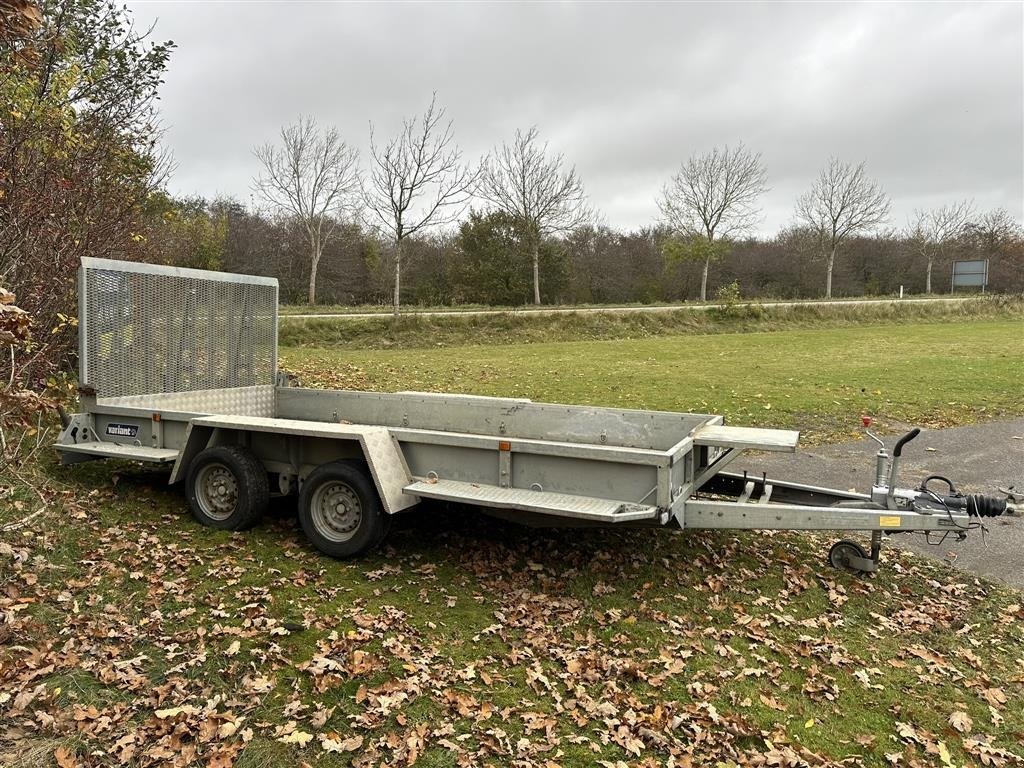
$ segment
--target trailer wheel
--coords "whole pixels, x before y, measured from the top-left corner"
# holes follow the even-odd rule
[[[319,551],[332,557],[345,558],[360,554],[378,545],[386,533],[386,517],[375,487],[362,462],[341,460],[320,466],[307,477],[301,488],[299,502],[299,520],[308,539]]]
[[[186,479],[189,506],[196,520],[209,527],[236,531],[252,527],[266,511],[269,501],[269,486],[266,470],[251,452],[238,446],[225,445],[208,448],[200,452],[190,464]]]
[[[859,574],[863,570],[853,565],[853,557],[866,559],[870,556],[859,543],[851,540],[840,540],[831,547],[828,554],[828,562],[833,568]]]

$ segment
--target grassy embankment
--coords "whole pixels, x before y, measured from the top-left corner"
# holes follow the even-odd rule
[[[687,765],[1015,765],[1024,739],[1024,611],[1020,593],[906,554],[891,551],[880,574],[864,579],[833,571],[821,562],[829,539],[818,535],[659,531],[529,531],[464,513],[421,512],[400,523],[381,552],[352,563],[327,562],[304,543],[285,504],[252,532],[233,534],[202,529],[187,516],[180,491],[163,486],[159,474],[131,466],[89,465],[60,469],[47,459],[0,481],[0,764],[17,766],[78,762],[266,766],[308,762],[314,766],[487,764],[496,766]],[[811,426],[822,437],[843,432],[863,410],[903,421],[950,423],[1024,411],[1020,371],[1024,350],[1019,317],[983,321],[596,341],[370,351],[283,349],[282,361],[310,383],[385,389],[411,388],[527,395],[536,399],[722,412],[738,423]]]
[[[403,306],[402,313],[409,315],[436,312],[499,312],[518,313],[526,311],[568,311],[589,309],[612,310],[619,308],[639,309],[672,307],[679,308],[698,308],[721,305],[720,301],[712,299],[706,302],[695,301],[654,302],[590,303],[542,305],[525,304],[521,305],[497,305],[468,303],[451,305],[421,305],[415,304]],[[393,311],[390,305],[376,304],[346,305],[342,304],[281,304],[280,313],[284,315],[329,314],[389,314]],[[827,301],[834,303],[852,303],[862,301],[897,301],[893,296],[851,296],[834,298]],[[817,304],[827,300],[819,297],[803,299],[760,299],[756,303],[766,306],[782,303],[794,303]],[[926,301],[957,299],[970,296],[922,295],[906,295],[902,302]],[[744,300],[740,303],[750,303]]]
[[[281,346],[357,349],[423,348],[445,346],[517,344],[521,343],[649,338],[658,336],[699,335],[849,327],[863,325],[902,325],[910,323],[936,323],[991,319],[1024,320],[1024,297],[990,297],[962,302],[892,302],[884,304],[774,307],[760,304],[739,304],[722,309],[698,310],[687,308],[659,311],[617,312],[570,312],[548,315],[513,313],[478,315],[437,316],[407,315],[395,320],[388,316],[365,318],[281,318],[279,333]]]

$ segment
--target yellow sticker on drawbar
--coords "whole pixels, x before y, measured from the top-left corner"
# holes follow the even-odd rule
[[[879,516],[879,527],[900,527],[901,523],[901,516]]]

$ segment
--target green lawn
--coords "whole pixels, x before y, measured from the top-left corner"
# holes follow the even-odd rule
[[[400,519],[381,551],[352,562],[327,561],[305,544],[286,499],[253,531],[234,534],[202,528],[188,516],[181,491],[164,486],[165,475],[138,466],[95,463],[60,469],[48,457],[0,476],[0,765],[24,768],[49,765],[314,766],[618,766],[1020,765],[1024,759],[1024,602],[1020,593],[896,550],[886,550],[882,571],[867,579],[835,571],[823,564],[831,537],[811,534],[600,530],[538,531],[495,522],[474,511],[426,507]],[[986,322],[620,341],[362,352],[284,349],[283,361],[310,383],[383,389],[413,388],[525,395],[540,399],[724,412],[738,423],[811,426],[820,437],[850,429],[862,409],[905,421],[955,422],[1022,411],[1020,323]]]
[[[282,348],[281,362],[306,385],[389,391],[406,389],[524,397],[545,401],[724,414],[730,423],[801,428],[810,440],[833,438],[855,430],[861,413],[870,413],[884,422],[914,423],[934,427],[1024,413],[1024,321],[994,321],[888,326],[866,326],[782,332],[652,337],[647,339],[391,350],[361,350]]]

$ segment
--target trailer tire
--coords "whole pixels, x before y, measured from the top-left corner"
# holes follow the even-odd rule
[[[269,503],[269,485],[267,473],[260,461],[249,451],[239,446],[225,445],[208,448],[200,452],[190,463],[186,479],[186,490],[190,509],[196,520],[204,525],[218,529],[235,531],[247,529],[256,524],[266,511]]]
[[[386,517],[378,493],[364,463],[357,461],[341,460],[322,465],[314,470],[302,485],[299,497],[299,521],[307,538],[320,553],[336,558],[346,558],[358,555],[379,545],[387,532]]]

